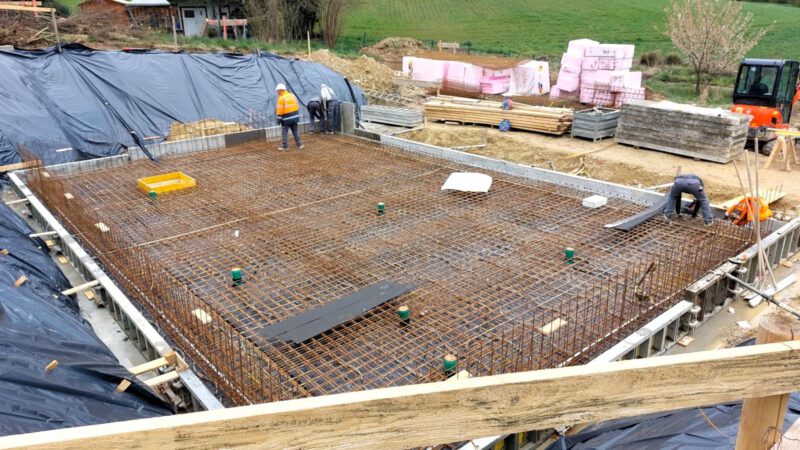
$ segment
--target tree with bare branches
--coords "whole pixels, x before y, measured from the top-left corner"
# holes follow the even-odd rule
[[[769,27],[753,27],[753,13],[743,13],[741,3],[727,0],[674,0],[666,10],[666,29],[664,33],[669,37],[676,48],[682,52],[693,69],[696,81],[695,92],[699,96],[703,84],[709,74],[725,73],[734,70],[744,57],[768,31]]]
[[[318,23],[325,45],[332,48],[336,43],[341,33],[345,14],[351,0],[243,0],[244,7],[247,13],[249,23],[253,26],[254,35],[259,39],[269,42],[279,42],[289,40],[304,39],[307,31],[312,31]]]
[[[322,32],[324,42],[327,47],[332,48],[336,43],[341,33],[343,26],[345,13],[350,2],[349,0],[318,0],[319,4],[318,11],[320,23],[320,27]]]

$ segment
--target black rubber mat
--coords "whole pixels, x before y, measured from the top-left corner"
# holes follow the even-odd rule
[[[295,343],[301,343],[309,339],[348,321],[388,301],[414,289],[414,285],[396,283],[384,280],[359,290],[352,294],[340,298],[332,302],[305,312],[263,328],[259,333],[264,337],[278,339]]]

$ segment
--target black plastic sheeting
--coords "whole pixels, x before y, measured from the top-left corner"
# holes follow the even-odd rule
[[[78,44],[64,45],[62,54],[55,50],[0,52],[0,165],[21,162],[16,145],[21,145],[37,154],[46,164],[59,163],[119,154],[125,148],[139,145],[136,139],[167,135],[172,122],[191,122],[203,119],[243,122],[258,116],[266,126],[275,126],[275,85],[283,82],[298,98],[303,105],[314,96],[318,96],[321,84],[326,84],[334,90],[340,100],[364,104],[365,98],[362,91],[352,86],[340,75],[322,64],[284,58],[273,54],[175,53],[160,51],[96,51]],[[75,150],[54,152],[69,147]]]
[[[576,434],[563,437],[549,446],[547,450],[557,450],[664,449],[731,449],[735,447],[742,407],[742,402],[698,408],[693,408],[597,423]],[[800,418],[800,393],[791,394],[784,423],[784,431]],[[755,340],[751,340],[742,345],[752,345]]]
[[[173,414],[172,407],[161,400],[144,385],[137,381],[121,394],[114,390],[124,377],[131,376],[94,333],[90,325],[80,317],[76,300],[59,293],[71,286],[44,249],[44,243],[39,239],[30,239],[31,228],[5,205],[0,204],[0,249],[8,250],[8,255],[0,255],[0,435],[7,435]],[[53,359],[60,363],[51,373],[44,370]],[[19,287],[14,287],[15,281],[23,275],[30,279]]]

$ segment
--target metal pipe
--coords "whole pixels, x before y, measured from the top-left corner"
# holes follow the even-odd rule
[[[774,299],[774,295],[767,294],[761,291],[755,287],[744,281],[726,272],[723,272],[723,275],[732,280],[738,283],[744,287],[757,294],[769,302],[770,302],[798,318],[800,318],[800,313],[787,305]]]

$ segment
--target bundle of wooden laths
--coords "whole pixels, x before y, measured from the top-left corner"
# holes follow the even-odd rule
[[[511,110],[503,110],[501,102],[457,97],[439,96],[430,98],[424,105],[426,120],[436,121],[455,122],[466,124],[479,124],[497,126],[506,119],[510,122],[511,129],[525,130],[558,135],[562,135],[569,130],[572,123],[573,115],[573,109],[525,105],[518,103],[513,103]]]

